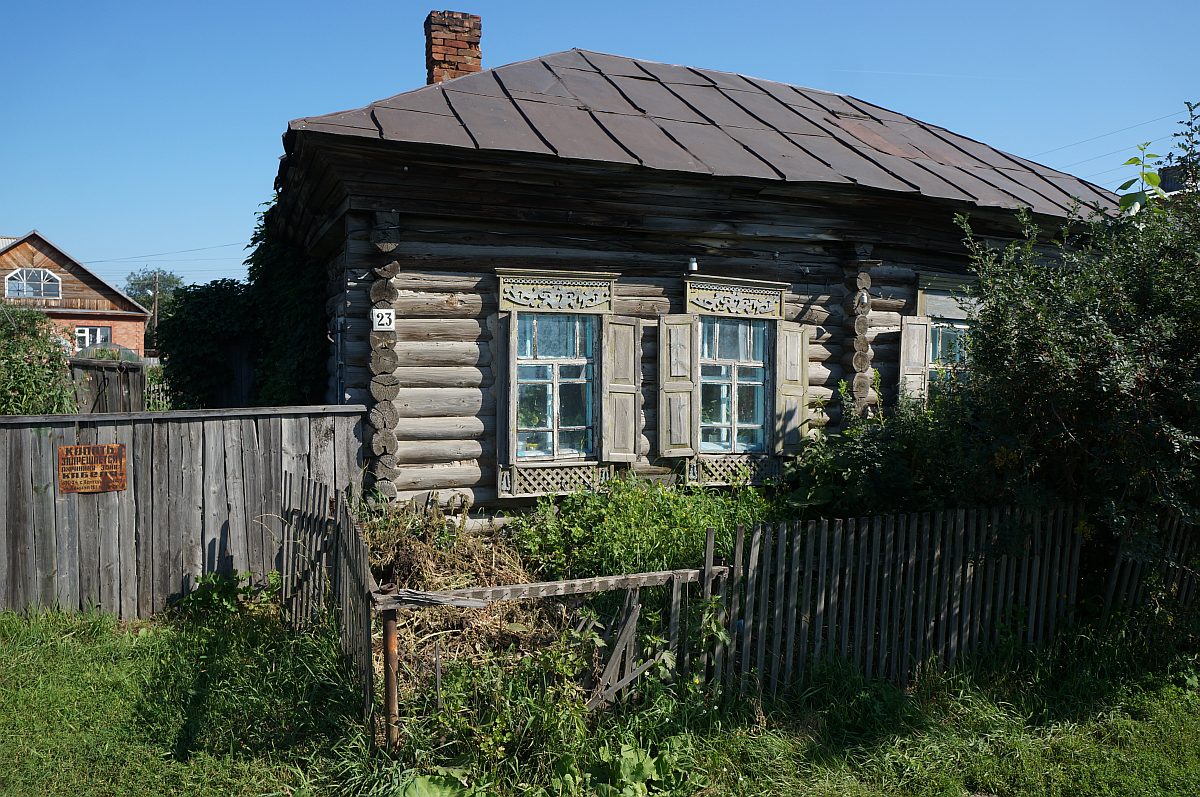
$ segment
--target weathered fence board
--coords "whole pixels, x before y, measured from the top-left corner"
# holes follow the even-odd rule
[[[338,490],[360,482],[362,406],[267,408],[236,410],[0,417],[0,610],[58,606],[72,610],[94,605],[125,618],[147,617],[187,590],[204,572],[249,572],[260,578],[280,565],[282,480],[285,472],[308,479],[315,470],[323,482]],[[126,447],[126,490],[103,493],[61,493],[57,481],[58,446],[122,442]]]

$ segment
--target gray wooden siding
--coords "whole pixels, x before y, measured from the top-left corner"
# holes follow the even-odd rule
[[[278,566],[281,537],[282,486],[287,473],[339,488],[360,484],[363,406],[346,406],[0,418],[0,575],[0,610],[57,606],[74,610],[94,605],[125,618],[148,617],[188,589],[203,572],[250,572],[260,578]],[[127,490],[87,495],[57,491],[57,446],[118,442],[126,445]]]

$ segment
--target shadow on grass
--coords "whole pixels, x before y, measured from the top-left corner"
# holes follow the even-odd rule
[[[168,615],[169,641],[148,678],[136,711],[147,739],[184,762],[197,752],[252,757],[266,754],[278,760],[297,760],[342,740],[357,720],[361,699],[343,667],[335,628],[321,627],[299,632],[288,627],[279,614],[271,594],[237,586],[237,582],[229,578],[202,586]]]

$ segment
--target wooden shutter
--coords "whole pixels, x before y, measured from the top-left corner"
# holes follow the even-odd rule
[[[900,356],[899,390],[902,395],[923,399],[927,394],[929,364],[928,359],[931,323],[930,318],[924,316],[902,317]]]
[[[516,464],[516,382],[517,312],[500,312],[494,331],[493,360],[494,387],[497,412],[496,425],[497,463],[502,466]]]
[[[659,388],[658,425],[658,446],[660,455],[664,457],[694,456],[698,452],[699,376],[699,324],[698,315],[664,315],[659,319],[658,360]]]
[[[600,451],[602,460],[610,462],[632,462],[636,460],[640,425],[641,373],[641,332],[639,318],[604,315],[602,319],[602,332],[599,361],[600,369],[601,421]]]
[[[807,410],[808,364],[808,328],[793,322],[779,321],[777,325],[774,372],[775,402],[775,451],[779,454],[795,454],[799,452],[806,430]]]

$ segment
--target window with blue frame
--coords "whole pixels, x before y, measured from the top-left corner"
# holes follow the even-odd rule
[[[595,360],[597,317],[593,315],[554,313],[521,313],[517,316],[516,368],[516,455],[519,460],[556,459],[589,459],[595,457]]]

